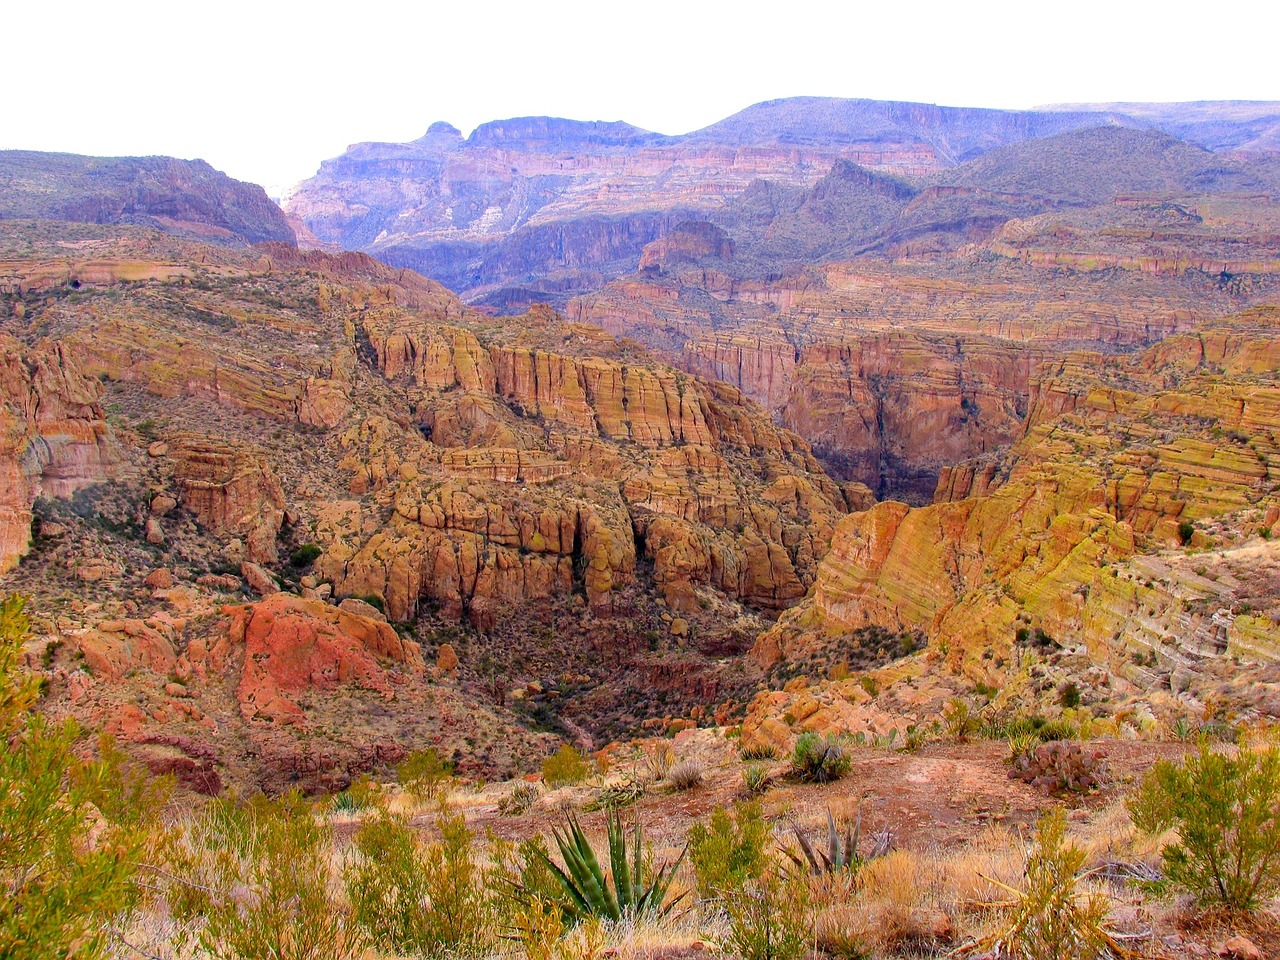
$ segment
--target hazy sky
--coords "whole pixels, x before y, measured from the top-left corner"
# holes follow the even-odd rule
[[[623,120],[669,135],[700,128],[757,101],[793,95],[845,96],[1012,108],[1055,102],[1228,99],[1280,100],[1273,45],[1280,18],[1273,1],[1189,6],[1160,2],[991,3],[787,2],[769,4],[652,0],[645,2],[392,2],[373,0],[344,4],[225,0],[212,3],[6,0],[0,66],[5,102],[0,147],[115,155],[164,154],[202,158],[233,176],[261,183],[277,194],[355,141],[415,139],[435,120],[448,120],[465,132],[487,120],[542,114],[580,119]]]

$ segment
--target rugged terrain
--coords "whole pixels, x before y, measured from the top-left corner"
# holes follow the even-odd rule
[[[873,172],[859,220],[874,233],[888,212],[911,199],[897,177],[905,176],[927,186],[953,183],[947,172],[991,152],[1096,127],[1120,127],[1186,138],[1203,154],[1222,149],[1256,153],[1271,149],[1268,132],[1280,114],[1273,104],[1233,104],[1212,112],[1197,104],[1016,111],[939,107],[923,104],[799,97],[757,104],[709,127],[679,136],[662,136],[623,123],[579,122],[540,116],[483,123],[467,138],[446,122],[434,123],[420,140],[404,144],[355,144],[295,190],[285,207],[306,229],[307,241],[372,253],[387,262],[415,268],[475,302],[480,300],[506,312],[517,312],[532,299],[561,304],[571,294],[589,291],[632,269],[644,245],[664,237],[685,220],[759,215],[762,204],[788,206],[844,162]],[[951,229],[964,222],[978,228],[1027,208],[1015,192],[958,194],[953,190],[934,197],[928,208],[947,211]],[[795,229],[776,238],[812,250],[823,238]]]
[[[158,157],[105,158],[29,151],[0,151],[0,219],[43,219],[105,224],[139,224],[209,243],[243,246],[266,241],[294,244],[294,233],[281,211],[260,186],[231,179],[203,161]]]
[[[618,125],[530,119],[486,125],[466,140],[441,124],[415,145],[355,147],[296,196],[293,209],[320,238],[364,245],[396,264],[419,263],[388,237],[451,238],[457,283],[483,310],[410,269],[357,253],[195,242],[223,222],[171,183],[168,204],[193,220],[74,224],[39,218],[0,220],[0,556],[5,588],[32,596],[52,709],[113,732],[154,769],[172,769],[205,793],[230,785],[332,789],[427,745],[485,776],[529,769],[557,738],[592,748],[642,732],[740,723],[745,745],[783,752],[806,730],[906,740],[938,727],[956,697],[991,713],[1037,712],[1108,736],[1141,737],[1174,723],[1264,721],[1277,707],[1275,405],[1280,174],[1256,108],[1174,137],[1122,111],[1009,114],[828,101],[779,102],[679,139]],[[274,235],[276,217],[264,214],[239,239]],[[564,306],[523,306],[531,290]]]
[[[458,752],[462,765],[508,772],[538,741],[527,725],[601,733],[731,700],[746,681],[741,661],[721,665],[716,657],[746,650],[767,618],[804,596],[841,515],[870,501],[864,488],[829,480],[799,437],[775,426],[734,388],[662,366],[637,347],[544,310],[500,322],[473,312],[438,285],[359,255],[301,254],[281,244],[243,252],[194,246],[153,233],[14,221],[5,225],[4,354],[6,587],[29,593],[42,621],[59,698],[74,712],[135,742],[179,750],[202,771],[225,767],[232,776],[324,784],[431,742]]]

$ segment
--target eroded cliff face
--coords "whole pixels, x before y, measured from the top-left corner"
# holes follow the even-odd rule
[[[149,764],[178,764],[198,790],[220,783],[327,786],[425,745],[463,749],[474,770],[507,770],[542,747],[509,711],[530,682],[565,684],[564,702],[550,705],[583,725],[618,733],[710,691],[728,699],[744,681],[719,659],[744,649],[762,622],[804,597],[839,517],[866,492],[828,478],[805,443],[733,388],[657,362],[636,345],[543,309],[499,321],[471,311],[439,286],[357,255],[193,248],[135,231],[108,245],[94,227],[93,264],[75,254],[76,230],[5,266],[1,319],[10,336],[4,379],[7,436],[58,455],[39,462],[49,498],[38,511],[35,552],[5,583],[32,595],[43,633],[84,652],[86,666],[59,661],[54,682],[59,703],[91,725],[108,728]],[[109,404],[128,471],[117,484],[93,486],[71,505],[56,499],[91,479],[89,448],[55,440],[82,420],[97,428]],[[643,679],[664,669],[668,644],[696,671],[697,683],[664,682],[659,698]],[[21,473],[26,462],[15,439],[5,449],[4,470]],[[33,525],[29,511],[20,520],[24,545]]]
[[[691,230],[668,261],[665,245],[652,247],[646,270],[569,303],[569,317],[642,342],[688,371],[729,382],[768,409],[774,420],[805,437],[832,475],[864,484],[879,496],[926,504],[942,479],[951,484],[956,464],[1009,447],[1021,434],[1042,366],[1086,345],[1107,354],[1138,349],[1269,296],[1274,259],[1269,251],[1269,202],[1257,206],[1226,195],[1175,200],[1124,198],[1096,207],[1008,221],[992,240],[927,258],[901,255],[892,263],[872,258],[810,266],[767,281],[737,276],[722,244],[713,252],[708,229]]]
[[[369,421],[342,436],[348,466],[361,465],[354,488],[375,491],[398,482],[390,524],[366,542],[344,538],[324,561],[338,592],[384,596],[393,618],[411,617],[424,597],[480,623],[491,623],[499,610],[526,599],[582,593],[593,612],[608,613],[618,605],[621,588],[635,583],[638,563],[652,565],[653,582],[673,610],[697,609],[696,589],[703,585],[765,609],[780,609],[800,598],[811,580],[831,525],[845,507],[844,491],[825,476],[800,438],[773,426],[736,391],[636,357],[626,361],[584,352],[617,348],[596,330],[563,325],[545,311],[530,320],[560,338],[564,353],[531,345],[528,334],[485,345],[471,330],[438,325],[395,311],[366,313],[361,325],[381,373],[406,389],[417,426],[410,441],[391,421]]]
[[[756,654],[765,663],[804,656],[805,646],[871,625],[892,630],[921,630],[955,670],[1000,686],[999,669],[1022,634],[1040,630],[1066,649],[1081,645],[1092,659],[1131,683],[1183,693],[1192,678],[1211,675],[1225,653],[1265,662],[1276,658],[1273,581],[1280,554],[1268,538],[1280,514],[1272,479],[1280,461],[1273,434],[1280,423],[1280,396],[1273,385],[1280,360],[1280,330],[1274,310],[1246,314],[1193,334],[1177,336],[1130,358],[1075,355],[1048,371],[1033,385],[1027,435],[1012,447],[1007,481],[978,468],[953,471],[945,484],[951,500],[918,509],[889,501],[841,520],[811,596],[757,643]]]
[[[29,349],[10,336],[0,333],[0,574],[8,572],[26,552],[31,537],[32,505],[37,496],[67,497],[83,486],[104,481],[118,474],[121,458],[99,402],[102,389],[97,381],[85,376],[63,343],[41,341]]]

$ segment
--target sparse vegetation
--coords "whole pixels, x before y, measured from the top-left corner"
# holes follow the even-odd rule
[[[654,871],[647,866],[640,820],[636,818],[629,852],[627,838],[628,829],[617,811],[606,814],[608,871],[603,867],[577,817],[569,813],[564,827],[552,831],[564,866],[557,865],[544,850],[535,847],[529,851],[531,858],[550,871],[559,885],[558,907],[563,915],[576,920],[592,917],[616,921],[641,918],[658,918],[670,914],[683,895],[668,899],[668,892],[684,854]],[[517,889],[517,897],[527,901],[541,892],[521,884]]]
[[[353,921],[370,943],[382,950],[403,954],[468,957],[479,956],[492,943],[499,905],[493,888],[478,865],[473,839],[462,815],[455,812],[442,800],[438,809],[435,823],[440,839],[429,843],[402,818],[385,813],[364,822],[354,837],[356,856],[344,871],[344,883],[352,908]]]
[[[1027,960],[1097,960],[1101,958],[1122,956],[1126,953],[1103,925],[1108,911],[1106,897],[1081,891],[1080,873],[1086,857],[1085,851],[1067,842],[1065,838],[1065,817],[1059,808],[1042,817],[1037,830],[1035,844],[1025,868],[1025,889],[1019,890],[1007,889],[1017,897],[1009,906],[1008,926],[989,940],[994,955]]]
[[[442,761],[434,747],[411,752],[397,767],[397,775],[400,785],[417,800],[429,800],[435,798],[440,791],[447,788],[453,773],[452,764]]]
[[[824,783],[839,779],[850,769],[851,759],[844,745],[836,738],[829,735],[821,736],[815,733],[808,732],[801,735],[794,746],[791,764],[793,774],[803,780]]]
[[[1163,865],[1168,881],[1192,894],[1201,902],[1240,911],[1252,911],[1280,891],[1280,753],[1273,747],[1258,749],[1242,747],[1233,755],[1213,750],[1205,740],[1198,751],[1178,763],[1162,761],[1149,772],[1128,805],[1136,826],[1153,833],[1175,828],[1179,836],[1162,849]]]
[[[345,913],[335,908],[328,895],[331,836],[329,828],[312,815],[310,805],[295,793],[272,802],[261,798],[243,807],[233,800],[213,800],[200,815],[175,830],[168,840],[163,878],[167,881],[166,899],[173,916],[193,930],[202,949],[218,960],[321,960],[354,956],[358,938]]]
[[[552,788],[579,784],[591,774],[591,766],[572,745],[564,744],[553,755],[545,759],[542,764],[542,776],[547,785]]]

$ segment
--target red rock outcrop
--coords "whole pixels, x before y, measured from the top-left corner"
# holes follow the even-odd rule
[[[311,691],[326,691],[348,684],[394,698],[397,674],[419,675],[425,670],[418,644],[402,639],[388,624],[356,615],[315,600],[308,600],[280,593],[253,604],[223,609],[230,620],[228,639],[233,651],[242,646],[243,666],[237,694],[243,718],[289,724],[303,721],[304,711],[292,697]]]

